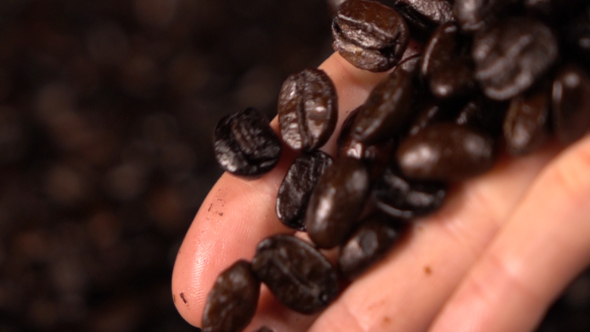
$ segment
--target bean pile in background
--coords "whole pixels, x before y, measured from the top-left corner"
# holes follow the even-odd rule
[[[281,81],[291,73],[320,62],[329,52],[329,13],[325,2],[314,0],[3,0],[0,4],[0,332],[75,332],[196,331],[176,311],[170,289],[172,268],[179,245],[205,196],[221,173],[215,161],[210,141],[212,129],[221,116],[250,104],[268,112],[275,108]],[[185,303],[178,295],[175,302]]]
[[[356,68],[376,72],[393,71],[375,87],[362,105],[349,114],[338,137],[338,155],[334,158],[318,150],[334,132],[338,110],[338,101],[333,83],[322,70],[306,69],[287,78],[279,92],[278,109],[279,133],[270,128],[268,119],[253,107],[224,117],[215,128],[214,147],[217,159],[223,169],[237,175],[258,176],[271,170],[281,157],[282,145],[299,153],[280,187],[277,198],[277,215],[285,225],[308,234],[312,244],[288,235],[274,235],[260,242],[251,263],[240,260],[221,273],[210,294],[203,315],[203,331],[242,331],[255,314],[261,282],[265,284],[278,300],[293,310],[306,314],[320,313],[338,296],[342,279],[352,281],[376,262],[396,243],[413,219],[433,213],[444,204],[448,188],[457,182],[478,176],[490,170],[501,152],[519,156],[539,150],[552,137],[564,145],[578,141],[590,128],[590,5],[584,0],[500,1],[448,0],[392,0],[385,4],[368,0],[349,0],[339,5],[332,22],[333,49]],[[320,251],[339,247],[338,263],[332,266]]]

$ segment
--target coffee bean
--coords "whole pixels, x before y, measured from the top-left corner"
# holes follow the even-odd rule
[[[402,142],[399,147],[396,156],[401,172],[410,179],[434,181],[461,181],[481,174],[487,171],[492,167],[494,160],[493,140],[487,136],[464,126],[448,123],[439,123],[426,128]]]
[[[474,91],[476,87],[476,82],[473,75],[473,68],[471,63],[465,59],[460,59],[434,72],[429,81],[429,87],[432,94],[439,99],[448,99],[460,97],[467,95]]]
[[[319,178],[332,163],[332,158],[327,154],[321,151],[317,150],[309,153],[304,153],[297,158],[289,169],[279,189],[277,197],[276,211],[279,218],[286,226],[299,230],[305,230],[304,217],[308,202],[314,188]]]
[[[407,23],[419,33],[424,34],[430,32],[439,25],[454,21],[453,6],[452,1],[444,0],[391,0],[392,6],[399,14],[403,16]],[[417,34],[418,33],[414,33],[413,36]]]
[[[319,312],[331,303],[337,296],[339,289],[337,274],[330,264],[319,252],[306,242],[288,235],[277,235],[264,240],[258,245],[256,253],[252,263],[254,272],[261,281],[265,283],[278,300],[293,310],[306,314],[311,314]]]
[[[423,79],[429,79],[432,73],[433,72],[455,61],[459,42],[459,30],[457,25],[453,23],[445,23],[447,24],[440,25],[432,34],[425,46],[420,67],[420,74]]]
[[[487,28],[500,17],[507,13],[514,13],[515,9],[519,4],[520,0],[455,0],[454,5],[454,11],[457,20],[462,30],[466,32],[471,32],[482,31]]]
[[[511,155],[523,155],[534,151],[542,147],[549,135],[549,114],[551,101],[547,89],[542,88],[526,95],[522,95],[512,99],[503,127],[504,136],[507,150]]]
[[[414,135],[423,129],[433,124],[446,120],[450,119],[450,112],[449,108],[442,104],[438,102],[434,102],[430,99],[426,100],[427,101],[422,101],[419,105],[415,107],[415,118],[411,121],[411,125],[409,126],[408,135]]]
[[[248,108],[243,111],[226,116],[220,120],[215,129],[214,138],[214,144],[215,156],[218,162],[224,170],[237,175],[259,175],[269,171],[275,166],[278,161],[281,154],[281,143],[275,132],[271,129],[268,121],[262,113],[253,108]]]
[[[337,97],[334,85],[329,77],[320,69],[307,69],[299,73],[289,76],[283,84],[280,92],[278,106],[278,115],[281,135],[285,143],[295,150],[303,150],[308,151],[320,147],[328,140],[335,128],[338,114]]]
[[[564,144],[569,144],[581,138],[590,128],[590,96],[590,79],[587,73],[581,68],[577,66],[571,65],[563,68],[559,71],[553,83],[552,104],[553,126],[557,138]]]
[[[251,269],[251,264],[243,260],[239,260],[220,274],[207,298],[207,302],[204,309],[202,323],[202,332],[237,332],[241,331],[246,327],[253,317],[255,313],[258,301],[260,285],[260,281],[256,278]]]
[[[411,109],[414,93],[413,75],[403,70],[396,70],[377,85],[371,92],[366,101],[360,109],[352,126],[351,134],[353,138],[364,143],[373,144],[387,139],[395,135],[401,131],[408,121],[411,114]]]
[[[386,71],[398,63],[409,42],[409,31],[404,19],[394,10],[375,1],[363,0],[349,0],[342,4],[332,23],[333,47],[344,58],[356,67],[375,72]]]
[[[382,211],[393,217],[405,219],[410,219],[428,214],[437,210],[442,204],[446,196],[446,185],[434,182],[420,182],[407,180],[391,168],[388,168],[376,182],[371,191],[371,196],[377,207]]]
[[[508,107],[508,103],[491,100],[481,95],[476,95],[475,97],[464,105],[455,120],[455,123],[466,126],[487,134],[491,137],[497,137],[502,134],[502,127]]]
[[[367,196],[369,192],[370,182],[369,172],[363,163],[359,160],[351,158],[340,158],[335,160],[333,165],[321,177],[311,198],[307,210],[305,220],[305,226],[310,237],[319,248],[331,248],[342,243],[346,239],[363,207]]]
[[[552,30],[542,22],[528,18],[511,18],[502,21],[495,25],[489,30],[476,35],[474,41],[472,53],[476,66],[476,72],[475,76],[481,85],[487,97],[497,100],[507,100],[525,91],[534,84],[548,71],[555,61],[558,55],[558,47],[557,40]]]
[[[355,279],[367,270],[383,257],[390,248],[398,242],[405,227],[403,223],[382,214],[374,214],[361,221],[359,227],[343,246],[338,259],[338,267],[342,276],[350,280]]]
[[[352,111],[342,125],[340,135],[337,140],[338,152],[338,157],[346,157],[358,159],[363,161],[368,165],[371,175],[371,179],[375,178],[381,174],[388,164],[391,156],[396,148],[396,142],[393,138],[382,141],[372,145],[364,143],[358,140],[354,139],[351,133],[353,123],[362,106]]]

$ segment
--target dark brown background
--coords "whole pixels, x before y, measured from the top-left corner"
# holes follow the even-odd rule
[[[287,75],[318,64],[331,53],[329,32],[330,10],[322,0],[5,0],[0,3],[0,332],[29,331],[81,331],[112,332],[143,331],[194,331],[174,310],[170,292],[170,275],[178,246],[201,202],[221,172],[214,162],[211,147],[212,128],[223,115],[254,105],[273,116],[279,87]],[[590,278],[580,278],[552,310],[541,331],[590,331]]]

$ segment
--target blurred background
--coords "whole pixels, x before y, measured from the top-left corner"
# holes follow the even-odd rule
[[[222,116],[254,105],[273,117],[279,88],[288,75],[320,64],[330,53],[330,5],[321,0],[4,0],[0,1],[0,332],[33,331],[82,331],[111,332],[151,331],[197,331],[178,316],[170,295],[170,278],[176,253],[184,235],[202,200],[221,172],[213,158],[211,138],[213,127]],[[582,276],[572,285],[548,315],[539,331],[590,331],[590,277]]]

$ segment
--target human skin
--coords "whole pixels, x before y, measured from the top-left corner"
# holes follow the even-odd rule
[[[372,331],[491,332],[530,331],[539,323],[547,309],[563,290],[590,262],[590,171],[590,137],[585,137],[567,148],[553,142],[541,151],[522,157],[502,156],[491,171],[479,177],[454,185],[447,201],[438,212],[416,221],[405,238],[377,264],[346,288],[333,304],[319,315],[308,316],[295,313],[278,303],[263,285],[256,316],[245,331],[253,331],[265,324],[280,332],[301,331]],[[252,260],[258,242],[271,235],[279,233],[294,233],[278,221],[275,211],[276,196],[282,179],[295,154],[286,150],[276,168],[259,179],[244,179],[225,173],[211,190],[196,216],[179,250],[172,278],[172,293],[178,311],[192,325],[199,326],[207,295],[219,273],[238,259]],[[333,79],[339,98],[339,128],[347,113],[363,102],[370,90],[385,74],[376,74],[354,68],[335,53],[320,66]],[[323,149],[334,155],[337,131]],[[271,124],[277,128],[276,118]]]

